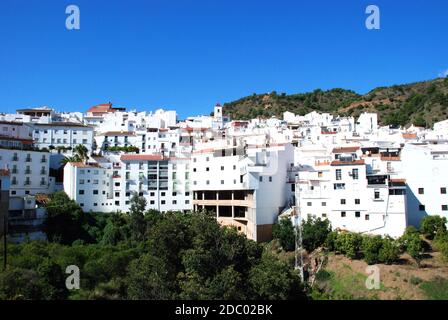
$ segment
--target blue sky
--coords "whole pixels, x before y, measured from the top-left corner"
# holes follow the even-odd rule
[[[191,115],[208,114],[216,102],[224,103],[247,95],[272,91],[293,93],[337,87],[348,88],[363,93],[375,87],[431,79],[448,69],[448,0],[384,0],[335,0],[331,1],[279,0],[122,0],[118,1],[82,0],[65,1],[53,0],[0,0],[0,112],[13,112],[18,108],[47,105],[62,111],[83,111],[95,104],[111,101],[116,105],[144,110],[153,110],[160,107],[177,110],[181,118]],[[65,27],[65,7],[70,4],[78,5],[81,12],[81,29],[69,31]],[[369,4],[376,4],[381,9],[381,30],[367,30],[364,23],[366,18],[365,9]]]

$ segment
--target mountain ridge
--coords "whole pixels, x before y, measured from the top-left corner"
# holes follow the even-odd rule
[[[224,103],[222,112],[236,120],[245,120],[253,118],[268,118],[274,116],[282,118],[283,112],[288,111],[301,115],[314,111],[331,113],[335,115],[357,117],[363,112],[376,112],[382,125],[404,126],[412,124],[419,126],[431,127],[435,122],[448,119],[448,77],[397,85],[377,87],[364,94],[359,94],[352,90],[337,88],[326,90],[317,89],[311,92],[290,94],[273,92],[262,94],[255,94],[238,99],[234,101]]]

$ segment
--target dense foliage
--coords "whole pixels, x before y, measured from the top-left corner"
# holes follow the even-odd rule
[[[85,213],[63,193],[53,194],[48,205],[49,216],[45,224],[49,241],[32,241],[10,246],[7,270],[0,273],[0,299],[288,299],[305,298],[298,275],[291,265],[280,259],[275,253],[265,250],[263,246],[248,239],[234,228],[221,227],[214,217],[204,212],[186,213],[174,212],[162,213],[152,210],[146,211],[144,199],[134,196],[131,201],[130,213],[97,214]],[[69,291],[65,288],[66,268],[70,265],[79,266],[81,277],[80,290]]]

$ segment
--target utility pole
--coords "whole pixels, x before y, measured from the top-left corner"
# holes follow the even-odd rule
[[[300,180],[296,177],[296,185],[295,189],[296,199],[296,205],[294,208],[294,217],[295,251],[295,270],[299,269],[302,283],[305,281],[304,276],[303,256],[302,239],[302,221],[300,211]]]
[[[6,212],[3,216],[3,268],[4,272],[6,270],[7,262],[7,219]]]

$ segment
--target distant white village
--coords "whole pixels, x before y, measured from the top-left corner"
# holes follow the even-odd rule
[[[85,112],[59,113],[48,107],[17,110],[16,114],[0,114],[0,162],[1,212],[9,212],[9,235],[17,241],[44,237],[41,227],[49,194],[62,189],[87,212],[128,212],[133,194],[146,198],[147,208],[162,211],[192,211],[205,210],[213,213],[221,224],[234,226],[249,238],[260,242],[271,239],[273,225],[282,217],[297,219],[321,218],[329,220],[333,228],[363,233],[400,236],[408,225],[418,226],[421,219],[428,215],[448,216],[448,120],[435,123],[432,129],[413,127],[396,129],[378,126],[377,114],[363,112],[358,119],[314,112],[301,116],[286,111],[281,119],[274,118],[243,121],[224,116],[222,106],[217,103],[211,116],[198,116],[179,121],[175,111],[158,110],[151,112],[128,111],[108,103],[91,107]],[[68,161],[78,145],[86,146],[89,158],[74,162]]]

